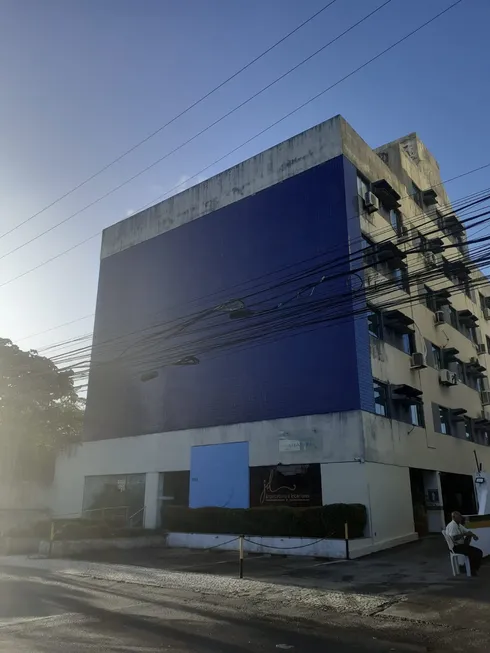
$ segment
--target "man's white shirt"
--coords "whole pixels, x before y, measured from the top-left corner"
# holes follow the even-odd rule
[[[453,519],[446,527],[446,533],[452,540],[454,545],[464,544],[464,540],[465,536],[469,534],[470,531],[461,524],[457,524]]]

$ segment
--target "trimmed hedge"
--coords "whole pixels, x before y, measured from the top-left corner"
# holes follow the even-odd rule
[[[249,535],[254,536],[284,536],[326,538],[344,538],[344,526],[347,521],[349,528],[349,538],[358,538],[363,536],[367,520],[366,507],[361,504],[332,504],[319,507],[298,508],[284,507],[265,507],[246,509],[233,509],[212,507],[195,509],[167,505],[162,508],[162,527],[171,532]]]

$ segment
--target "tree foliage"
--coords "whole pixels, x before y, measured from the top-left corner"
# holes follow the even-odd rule
[[[4,477],[9,470],[14,477],[22,480],[49,481],[52,476],[56,454],[71,444],[79,442],[81,438],[83,419],[83,400],[77,395],[74,385],[73,370],[61,370],[48,358],[41,356],[34,350],[24,351],[7,339],[0,339],[0,440],[4,453],[2,457],[2,470]]]

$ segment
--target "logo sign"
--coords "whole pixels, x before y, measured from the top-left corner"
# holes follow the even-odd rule
[[[304,465],[280,465],[272,467],[250,467],[251,506],[262,506],[287,505],[292,507],[313,506],[322,505],[320,464]]]
[[[301,443],[299,440],[295,440],[283,438],[279,438],[279,451],[284,453],[291,452],[301,452]]]

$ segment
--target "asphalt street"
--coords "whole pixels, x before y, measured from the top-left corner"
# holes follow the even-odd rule
[[[297,610],[294,605],[282,606],[280,610],[264,610],[245,593],[232,599],[206,595],[191,591],[88,578],[35,569],[5,568],[0,572],[0,651],[9,653],[79,651],[120,652],[127,651],[151,653],[164,650],[179,652],[245,653],[255,651],[272,651],[358,653],[377,651],[427,650],[425,646],[408,646],[403,642],[374,635],[370,632],[351,632],[350,627],[332,623],[323,614],[320,621],[309,620],[304,610]]]
[[[212,556],[205,562],[200,556],[172,555],[172,560],[180,559],[178,570],[111,562],[45,559],[14,556],[0,558],[0,652],[136,652],[168,651],[206,653],[241,653],[282,650],[305,653],[366,653],[391,651],[460,653],[479,653],[488,650],[490,627],[487,615],[490,601],[489,576],[485,573],[478,579],[457,578],[425,587],[420,583],[404,583],[406,573],[394,584],[395,574],[382,575],[377,583],[367,583],[365,576],[372,578],[388,565],[399,569],[398,561],[407,554],[401,551],[367,561],[366,571],[360,562],[351,570],[360,578],[354,585],[348,572],[339,583],[340,566],[319,566],[326,582],[323,588],[317,582],[302,587],[288,582],[289,573],[270,579],[264,577],[240,579],[219,573],[223,560]],[[303,573],[309,568],[299,566]]]

